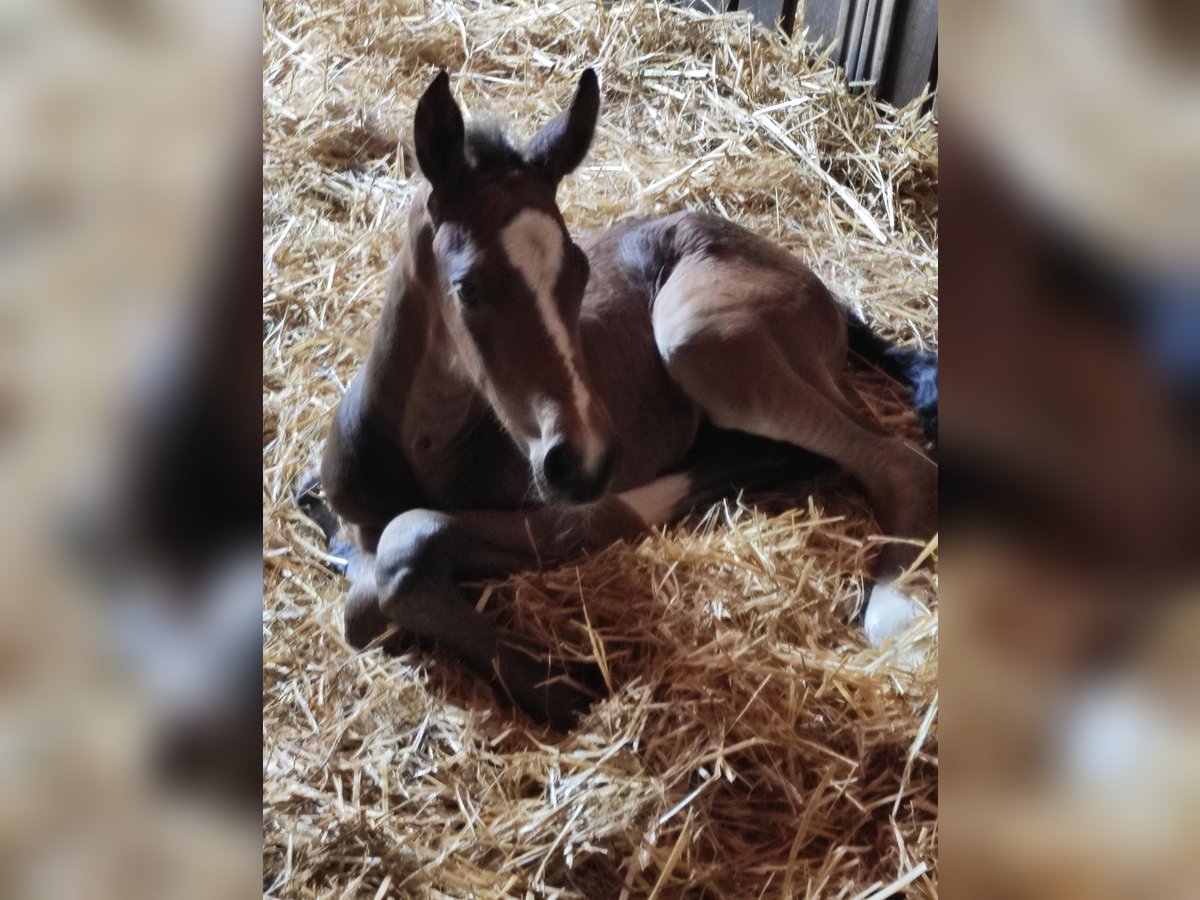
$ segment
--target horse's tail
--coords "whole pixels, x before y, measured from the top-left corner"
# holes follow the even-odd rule
[[[914,409],[926,436],[936,443],[938,436],[938,358],[936,353],[918,348],[894,346],[874,331],[869,325],[848,309],[846,315],[850,351],[911,389]]]

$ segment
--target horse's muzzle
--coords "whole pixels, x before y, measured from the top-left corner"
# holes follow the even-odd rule
[[[575,504],[590,503],[600,498],[609,487],[618,464],[618,453],[615,445],[607,449],[592,473],[588,471],[581,454],[565,440],[552,444],[542,459],[542,474],[547,487],[554,497]]]

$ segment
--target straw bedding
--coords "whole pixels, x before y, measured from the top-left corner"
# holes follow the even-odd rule
[[[937,896],[936,614],[919,622],[895,649],[871,651],[850,619],[862,600],[865,563],[876,549],[869,512],[846,484],[801,485],[769,498],[730,500],[636,546],[617,546],[556,570],[524,573],[483,589],[480,603],[499,622],[568,656],[599,657],[614,690],[575,734],[558,735],[532,726],[442,654],[354,654],[341,637],[341,580],[323,568],[321,537],[290,500],[290,483],[319,450],[331,410],[365,354],[393,248],[415,184],[409,124],[416,99],[440,65],[452,70],[454,91],[469,114],[493,114],[523,138],[567,101],[584,65],[596,66],[604,88],[601,120],[590,159],[561,189],[563,213],[576,231],[686,206],[716,210],[790,247],[882,331],[903,342],[936,345],[936,131],[914,107],[897,114],[848,93],[836,71],[735,15],[716,18],[645,2],[433,3],[375,0],[266,3],[264,71],[264,890],[278,897],[612,897]],[[863,405],[892,428],[915,433],[901,396],[868,372],[857,380]],[[935,606],[936,574],[912,574],[912,589]],[[912,642],[929,650],[916,670],[899,662]]]

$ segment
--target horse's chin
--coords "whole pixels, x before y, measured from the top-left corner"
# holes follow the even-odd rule
[[[610,493],[610,484],[604,484],[585,493],[581,492],[565,491],[549,485],[541,474],[537,473],[534,479],[534,490],[541,503],[547,506],[586,506],[598,502]]]
[[[565,495],[559,502],[565,505],[584,506],[593,504],[601,500],[609,494],[609,487],[606,485],[599,489],[590,491],[586,494],[576,495]]]

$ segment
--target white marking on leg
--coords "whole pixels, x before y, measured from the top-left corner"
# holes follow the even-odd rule
[[[670,521],[682,500],[688,496],[692,486],[690,476],[681,473],[663,477],[640,487],[623,492],[616,496],[626,504],[649,526],[659,525]]]
[[[885,641],[894,640],[903,635],[916,619],[929,612],[922,604],[898,591],[892,584],[876,583],[872,588],[863,617],[864,631],[869,642],[875,647],[880,647]],[[906,666],[914,668],[924,659],[924,652],[914,649],[904,654],[902,661]]]
[[[544,212],[528,209],[519,213],[504,229],[501,235],[501,242],[510,263],[522,276],[535,297],[545,327],[560,354],[571,381],[573,403],[579,420],[586,430],[583,458],[585,468],[590,472],[596,471],[604,446],[591,427],[589,414],[590,396],[577,367],[569,334],[554,299],[553,290],[561,269],[563,254],[563,241],[561,229],[556,221]]]

